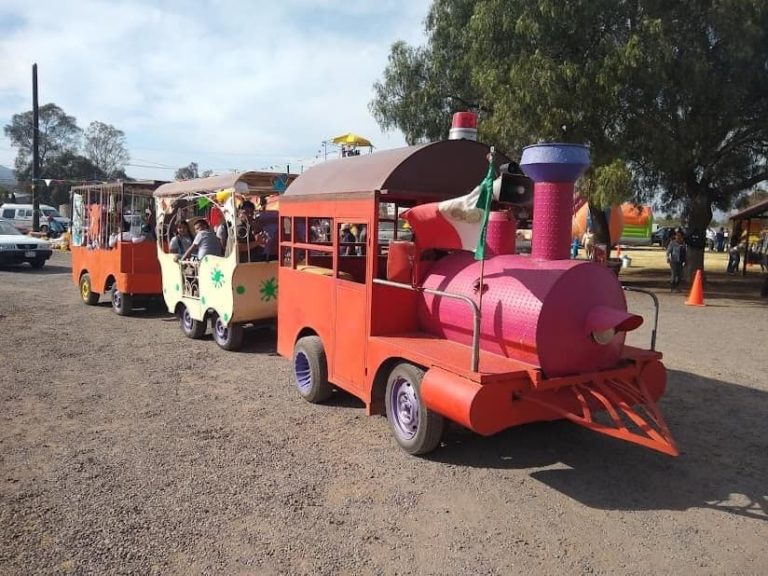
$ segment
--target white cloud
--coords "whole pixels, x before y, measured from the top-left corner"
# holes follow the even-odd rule
[[[38,62],[41,104],[54,101],[83,126],[97,119],[125,131],[134,164],[158,163],[176,168],[195,160],[203,169],[258,168],[313,158],[324,139],[352,130],[365,136],[381,149],[405,144],[400,134],[383,134],[367,110],[374,82],[381,77],[392,42],[402,39],[415,44],[423,43],[423,23],[430,1],[360,0],[344,3],[328,0],[286,0],[279,2],[219,0],[197,3],[174,1],[101,2],[94,0],[72,0],[36,2],[6,0],[0,11],[0,121],[6,125],[13,114],[31,109],[31,64]],[[12,165],[15,155],[6,138],[0,139],[0,164]],[[129,174],[141,177],[172,177],[172,171],[129,168]]]

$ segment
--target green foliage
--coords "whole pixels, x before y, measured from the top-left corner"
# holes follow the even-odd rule
[[[39,121],[38,146],[40,163],[41,167],[45,165],[49,158],[65,152],[72,152],[78,149],[82,131],[77,125],[75,117],[66,115],[62,109],[53,103],[49,103],[39,107]],[[15,162],[15,167],[19,181],[24,180],[23,176],[31,173],[32,148],[34,128],[33,119],[33,110],[13,115],[10,124],[5,125],[4,132],[18,152]]]
[[[178,169],[175,173],[175,180],[187,180],[197,178],[199,177],[199,173],[198,164],[195,162],[191,162],[189,165]]]
[[[36,191],[41,202],[57,205],[69,203],[69,190],[74,183],[112,179],[128,180],[123,167],[129,158],[124,146],[125,142],[124,134],[112,126],[99,122],[91,123],[86,133],[84,149],[87,157],[78,153],[83,132],[77,125],[75,118],[68,115],[55,104],[49,103],[39,108],[39,137],[40,179],[53,181],[48,185],[37,181]],[[30,191],[33,174],[32,156],[33,111],[13,115],[10,123],[4,127],[4,131],[18,151],[15,162],[17,179],[25,191]]]
[[[687,225],[702,233],[711,219],[713,207],[728,209],[741,192],[768,178],[768,5],[764,0],[572,0],[434,0],[426,22],[427,45],[416,49],[401,42],[393,46],[383,82],[377,83],[371,109],[382,128],[403,130],[408,141],[443,138],[448,129],[450,112],[460,99],[484,108],[479,138],[514,156],[526,145],[544,140],[561,140],[590,145],[594,180],[583,185],[598,205],[621,196],[625,183],[638,200],[656,197],[668,213],[680,209]]]
[[[85,135],[84,151],[86,157],[106,175],[108,179],[113,177],[117,172],[123,170],[130,157],[125,145],[125,134],[111,125],[96,121],[89,125]]]
[[[89,159],[73,152],[68,151],[51,158],[42,169],[41,173],[43,179],[56,179],[47,186],[41,183],[38,188],[42,201],[56,206],[69,202],[69,191],[73,183],[107,180],[107,175],[101,170]]]
[[[608,164],[600,166],[592,166],[577,184],[577,189],[580,195],[596,208],[602,209],[622,203],[630,199],[633,187],[632,174],[624,161],[617,159]]]

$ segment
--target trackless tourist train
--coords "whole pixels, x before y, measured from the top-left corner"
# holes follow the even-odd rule
[[[291,359],[298,393],[309,402],[323,402],[337,387],[363,400],[368,414],[385,414],[398,444],[410,454],[424,454],[438,447],[446,419],[486,436],[528,422],[567,419],[586,428],[675,456],[679,452],[656,404],[666,388],[666,372],[655,346],[655,324],[650,350],[625,345],[625,335],[644,321],[629,311],[617,275],[600,263],[569,259],[574,182],[589,164],[586,147],[570,144],[543,144],[525,148],[519,166],[475,141],[461,138],[329,161],[303,172],[279,197],[279,213],[262,210],[253,218],[250,213],[273,188],[275,175],[253,172],[173,183],[112,200],[74,189],[73,276],[86,303],[93,303],[100,292],[111,291],[115,310],[126,310],[126,296],[161,293],[168,310],[178,315],[185,335],[200,338],[210,321],[215,341],[224,349],[238,349],[244,324],[277,317],[277,353]],[[516,212],[533,212],[533,242],[531,255],[516,254]],[[143,232],[133,216],[152,205],[155,242],[135,241]],[[109,248],[120,212],[128,215],[128,235]],[[108,274],[84,263],[89,260],[119,262]]]

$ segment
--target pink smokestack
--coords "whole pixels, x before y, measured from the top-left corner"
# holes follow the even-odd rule
[[[507,212],[494,211],[489,214],[489,217],[486,240],[486,256],[489,257],[507,254],[515,254],[516,246],[516,220]]]
[[[523,150],[520,166],[527,176],[534,180],[534,193],[532,241],[532,257],[536,259],[549,260],[568,259],[571,236],[571,229],[574,183],[589,165],[589,156],[586,146],[576,144],[549,143],[529,146]]]

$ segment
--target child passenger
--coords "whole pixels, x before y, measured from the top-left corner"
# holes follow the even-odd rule
[[[176,229],[175,234],[170,243],[169,250],[181,258],[192,244],[192,239],[190,236],[187,221],[181,220],[176,225]]]
[[[189,258],[192,253],[196,252],[197,258],[200,262],[206,255],[221,256],[222,253],[220,241],[210,229],[209,223],[204,219],[199,219],[194,224],[196,235],[190,246],[181,257],[181,261]]]

